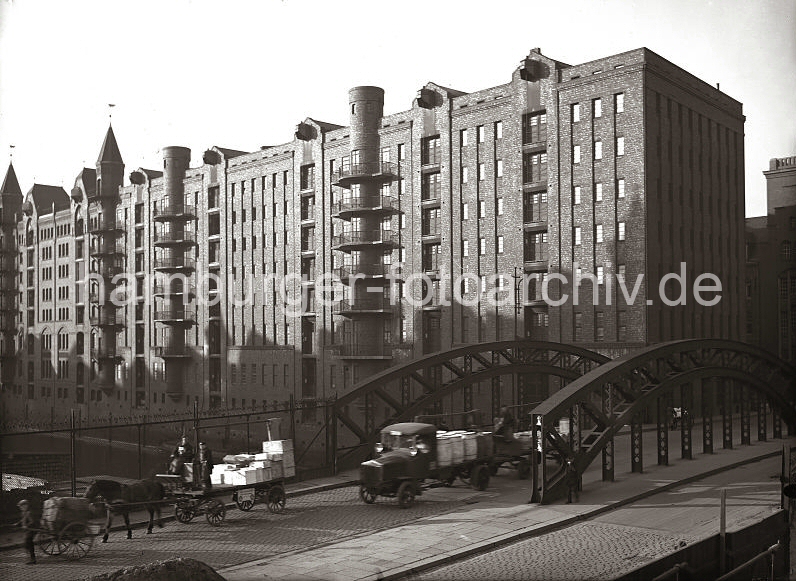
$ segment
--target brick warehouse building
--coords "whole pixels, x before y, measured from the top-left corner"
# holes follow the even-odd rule
[[[742,104],[644,48],[571,67],[532,50],[506,84],[468,94],[428,82],[418,93],[409,110],[384,116],[382,89],[362,86],[350,90],[348,127],[307,119],[297,125],[293,141],[249,152],[213,147],[191,168],[191,151],[182,147],[163,147],[163,168],[134,170],[125,186],[123,160],[112,129],[108,131],[95,169],[83,168],[71,192],[37,184],[23,197],[11,166],[2,189],[2,386],[6,417],[49,417],[54,411],[78,407],[89,415],[183,409],[197,400],[202,407],[247,408],[339,394],[386,366],[466,343],[526,337],[583,345],[613,355],[656,342],[687,337],[741,338],[743,330],[744,161]],[[594,276],[580,287],[581,304],[546,305],[541,292],[545,275]],[[688,304],[669,308],[658,297],[658,280],[687,262]],[[713,307],[697,306],[689,290],[697,275],[714,272],[722,281],[722,300]],[[631,290],[638,274],[645,276],[631,305],[622,296],[615,277],[622,274]],[[339,276],[335,303],[324,304],[330,295],[316,280],[323,272]],[[495,290],[510,299],[505,305],[474,304],[479,292]],[[549,387],[533,380],[524,382],[525,401],[541,400]],[[520,307],[514,308],[515,275],[528,275]],[[270,276],[290,276],[284,298],[267,283]],[[305,295],[306,310],[293,317],[284,306]],[[551,299],[574,290],[551,277]],[[116,307],[106,300],[123,291],[130,303]],[[403,284],[387,276],[397,264]],[[411,302],[423,292],[430,300],[423,306]],[[127,282],[112,284],[116,274],[125,274]],[[449,299],[459,291],[469,304]],[[199,299],[223,297],[216,305]]]

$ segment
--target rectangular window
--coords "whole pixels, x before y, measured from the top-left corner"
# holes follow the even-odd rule
[[[480,255],[485,255],[486,253],[486,247],[485,238],[480,238],[479,243],[479,251]]]
[[[624,93],[619,93],[615,95],[615,113],[620,113],[624,112]]]
[[[485,180],[485,164],[483,163],[479,163],[478,166],[478,180],[481,181]]]
[[[581,186],[574,186],[573,189],[573,204],[577,205],[581,203]]]
[[[468,240],[463,240],[462,243],[462,256],[464,257],[468,257],[469,255],[469,244]]]
[[[594,188],[595,202],[602,202],[603,200],[603,184],[599,182],[594,185]]]
[[[486,214],[486,202],[482,200],[483,201],[479,201],[479,218],[485,218]]]
[[[502,236],[498,236],[497,239],[497,253],[502,254],[504,250],[504,237]]]
[[[625,240],[625,236],[626,232],[625,227],[625,222],[619,222],[618,225],[618,240],[622,241]]]
[[[497,214],[499,215],[503,215],[504,206],[503,202],[503,198],[498,198],[497,201]]]
[[[599,224],[595,226],[595,239],[597,243],[602,243],[603,241],[603,225]]]
[[[580,163],[581,159],[581,150],[580,145],[576,145],[574,146],[573,147],[573,151],[572,155],[573,159],[573,163],[577,164]]]
[[[503,160],[497,160],[496,163],[496,177],[502,177],[503,175]]]
[[[463,202],[462,207],[462,220],[468,220],[469,218],[469,211],[468,204]]]
[[[468,181],[468,168],[466,167],[462,167],[461,172],[461,179],[462,183],[467,183]]]
[[[478,126],[477,129],[477,137],[478,143],[483,143],[484,141],[484,126]]]
[[[571,107],[571,122],[575,123],[580,121],[580,108],[579,104],[572,104]]]
[[[593,100],[593,114],[594,118],[600,118],[602,115],[602,102],[600,98],[598,98]]]
[[[617,182],[617,197],[620,198],[625,198],[625,180],[623,179],[618,179]]]
[[[468,145],[468,134],[467,129],[462,129],[460,132],[460,136],[461,146],[464,147]]]
[[[503,126],[502,121],[497,121],[495,124],[495,139],[502,139],[503,135]]]
[[[600,141],[595,141],[594,144],[594,159],[598,160],[602,159],[602,142]]]
[[[577,245],[581,245],[582,239],[581,227],[575,227],[574,230],[574,244]]]
[[[617,137],[616,146],[616,155],[619,156],[623,156],[625,153],[625,148],[624,137]]]
[[[598,286],[604,284],[604,267],[602,266],[598,266],[596,270],[597,282]]]
[[[398,160],[399,162],[404,160],[405,158],[405,144],[398,144]]]
[[[439,165],[441,159],[440,142],[439,136],[432,137],[426,138],[422,140],[422,158],[421,163],[424,165]]]

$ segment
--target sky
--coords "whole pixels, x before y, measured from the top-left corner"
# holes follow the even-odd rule
[[[253,1],[155,0],[0,0],[0,166],[4,172],[10,153],[24,193],[36,182],[71,188],[82,166],[94,167],[109,120],[109,112],[128,174],[137,167],[158,168],[162,163],[160,147],[178,144],[192,149],[192,166],[200,165],[202,153],[214,145],[249,151],[291,141],[296,124],[307,117],[347,125],[348,88],[374,84],[385,89],[385,114],[408,110],[419,88],[430,81],[468,92],[506,83],[529,50],[538,46],[546,56],[574,65],[644,46],[742,102],[745,116],[746,216],[766,214],[764,172],[771,158],[796,155],[796,0],[646,0],[435,2],[424,0],[378,1],[264,0]]]

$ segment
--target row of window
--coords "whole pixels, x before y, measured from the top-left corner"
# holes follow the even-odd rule
[[[623,242],[626,238],[626,222],[617,222],[616,227],[616,239]],[[594,227],[594,238],[596,243],[601,243],[605,240],[603,234],[604,230],[602,224],[596,224]],[[576,246],[582,244],[582,227],[577,226],[573,228],[573,241]]]
[[[603,102],[602,98],[596,98],[591,100],[591,111],[593,118],[600,118],[603,114]],[[573,124],[581,121],[581,103],[576,103],[570,105],[570,120]],[[613,96],[614,104],[614,113],[619,114],[624,112],[624,93],[618,93]]]
[[[625,139],[622,135],[615,138],[615,154],[617,157],[625,155]],[[603,143],[600,139],[593,142],[593,160],[601,160],[603,157]],[[573,145],[572,152],[572,159],[574,164],[578,164],[582,162],[581,149],[581,145]]]
[[[603,182],[595,182],[593,185],[593,202],[603,202]],[[619,199],[625,198],[625,180],[622,178],[616,180],[615,187],[616,197]],[[581,204],[582,200],[582,186],[573,186],[572,191],[572,203],[575,205]]]
[[[503,124],[501,120],[494,123],[494,139],[498,140],[503,138]],[[485,125],[480,125],[476,127],[476,137],[477,143],[485,143]],[[461,147],[465,147],[469,145],[469,134],[468,129],[462,129],[460,132],[460,143]]]

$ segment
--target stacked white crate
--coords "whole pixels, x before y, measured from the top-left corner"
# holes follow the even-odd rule
[[[274,479],[291,477],[295,475],[295,467],[293,445],[292,440],[272,440],[263,442],[263,450],[271,464],[272,474]]]

